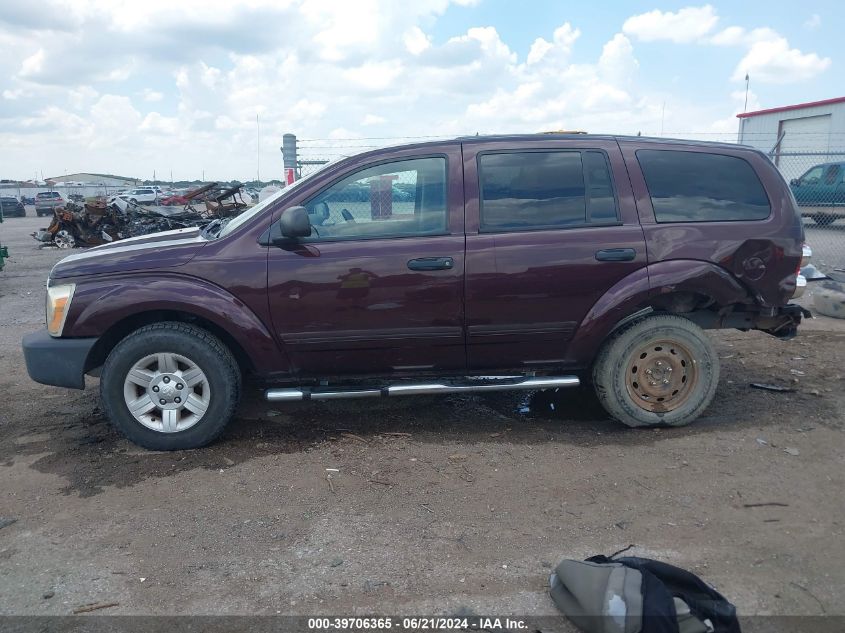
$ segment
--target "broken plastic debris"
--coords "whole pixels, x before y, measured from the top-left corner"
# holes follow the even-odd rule
[[[751,388],[776,392],[792,392],[795,390],[793,388],[776,385],[772,384],[762,383],[750,383]]]

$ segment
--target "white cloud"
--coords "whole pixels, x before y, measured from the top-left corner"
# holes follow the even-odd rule
[[[608,42],[604,46],[598,64],[599,72],[603,78],[620,85],[625,85],[631,82],[639,68],[639,64],[634,55],[633,47],[630,41],[625,35],[618,33]]]
[[[774,84],[787,84],[815,77],[830,66],[831,60],[812,53],[806,53],[791,47],[787,39],[769,27],[760,27],[749,30],[733,25],[712,33],[720,19],[711,4],[700,7],[687,7],[675,13],[656,10],[629,18],[623,25],[623,32],[645,42],[663,40],[679,43],[694,43],[733,47],[746,47],[746,52],[732,74],[732,81],[743,81],[747,72],[757,81]],[[816,28],[820,23],[820,17],[815,14],[804,25],[809,28]]]
[[[149,88],[145,88],[141,93],[142,98],[147,102],[156,102],[161,101],[164,97],[163,93]]]
[[[814,30],[818,29],[821,25],[821,17],[817,14],[813,14],[804,22],[803,27],[808,30]]]
[[[368,126],[379,125],[384,123],[388,120],[385,117],[377,115],[371,114],[367,114],[363,119],[361,123],[362,126]]]
[[[19,73],[20,77],[26,77],[38,74],[42,71],[46,55],[43,48],[39,48],[37,52],[24,59],[21,65]]]
[[[403,69],[401,62],[394,60],[380,62],[369,62],[346,70],[342,73],[349,81],[366,90],[375,91],[383,90],[391,86],[395,80],[402,73]]]
[[[636,54],[642,42],[661,40],[736,47],[736,59],[752,65],[752,86],[778,75],[795,80],[832,62],[795,49],[771,29],[721,25],[710,5],[636,15],[598,51],[581,47],[581,31],[574,22],[548,26],[529,39],[529,50],[516,52],[498,22],[486,23],[443,35],[437,21],[453,5],[474,6],[479,0],[416,0],[411,4],[385,0],[254,0],[233,3],[229,0],[145,0],[144,4],[98,0],[45,0],[37,12],[23,0],[4,0],[0,18],[1,82],[0,145],[11,150],[0,154],[0,176],[27,176],[31,165],[59,174],[63,169],[138,174],[174,171],[174,177],[251,178],[255,171],[257,143],[256,115],[260,115],[262,176],[274,164],[281,171],[278,148],[283,133],[294,132],[302,138],[332,138],[309,157],[328,158],[357,151],[362,136],[417,136],[575,129],[613,133],[657,133],[666,100],[666,131],[708,130],[735,109],[736,99],[716,96],[658,94],[638,79],[641,69]],[[659,66],[641,70],[659,74]],[[470,10],[459,10],[472,21]]]
[[[157,112],[150,112],[144,119],[139,126],[139,130],[144,133],[149,133],[168,136],[174,135],[178,133],[180,126],[178,118],[174,117],[166,117]]]
[[[788,41],[783,37],[773,39],[761,40],[754,43],[745,56],[736,67],[732,77],[734,81],[744,80],[746,72],[755,80],[763,83],[784,84],[813,78],[828,68],[832,61],[828,58],[823,58],[814,53],[804,53],[797,49],[789,47]]]
[[[570,54],[573,46],[581,34],[580,30],[574,28],[568,22],[554,30],[552,43],[541,37],[536,39],[532,45],[527,58],[528,65],[536,64],[545,59],[551,54],[555,54],[557,62],[561,63],[566,61]]]
[[[622,30],[625,34],[647,42],[664,40],[679,43],[695,42],[711,32],[715,27],[719,19],[714,8],[710,5],[705,5],[701,7],[686,7],[675,13],[656,10],[630,17],[624,22]]]
[[[430,37],[425,34],[419,26],[414,26],[406,32],[403,38],[406,50],[413,55],[418,55],[430,47],[431,43]]]

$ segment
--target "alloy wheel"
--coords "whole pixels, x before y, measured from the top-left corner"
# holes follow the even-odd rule
[[[144,426],[152,430],[164,433],[175,433],[189,429],[200,421],[209,407],[211,394],[209,382],[204,372],[191,360],[179,354],[164,352],[146,356],[133,365],[124,379],[124,401],[131,415]]]

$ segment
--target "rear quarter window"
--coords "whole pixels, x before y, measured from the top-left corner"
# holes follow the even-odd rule
[[[736,221],[762,220],[770,216],[771,206],[763,186],[751,165],[742,158],[721,154],[672,150],[638,150],[636,155],[648,188],[656,219],[660,223],[683,222]]]

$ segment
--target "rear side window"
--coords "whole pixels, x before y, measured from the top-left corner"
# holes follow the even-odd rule
[[[493,232],[562,228],[590,223],[617,222],[616,205],[612,181],[606,159],[601,151],[546,151],[541,152],[516,152],[481,155],[479,159],[479,173],[481,200],[481,231]]]
[[[693,222],[762,220],[770,215],[771,207],[763,186],[750,164],[741,158],[718,154],[669,150],[638,150],[636,155],[648,188],[657,222]]]

